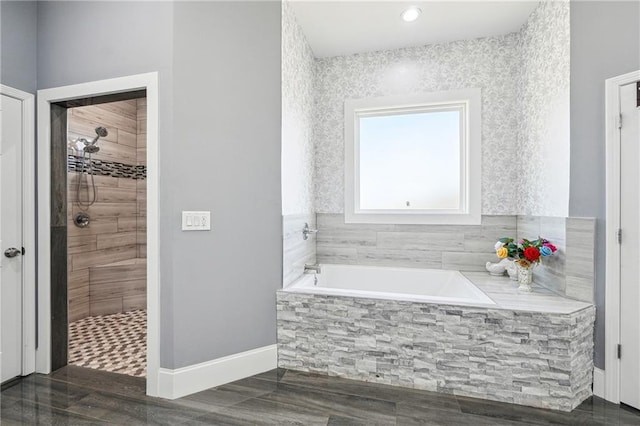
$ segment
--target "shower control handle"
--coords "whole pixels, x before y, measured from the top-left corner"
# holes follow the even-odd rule
[[[5,249],[4,255],[8,258],[12,258],[22,253],[22,252],[20,249],[14,248],[13,247],[6,250]]]

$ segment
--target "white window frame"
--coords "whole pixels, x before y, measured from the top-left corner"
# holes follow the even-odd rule
[[[464,89],[405,96],[392,96],[375,98],[351,99],[345,101],[345,223],[411,224],[481,224],[481,89]],[[423,209],[401,210],[364,210],[360,208],[359,117],[378,116],[411,112],[448,110],[462,108],[461,131],[461,191],[462,205],[459,210],[431,210]]]

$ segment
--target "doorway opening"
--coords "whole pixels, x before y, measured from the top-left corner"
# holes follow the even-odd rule
[[[67,256],[68,364],[140,377],[146,375],[146,95],[143,90],[118,95],[132,98],[112,101],[103,98],[82,100],[88,105],[68,106],[67,102],[57,105],[66,109],[67,128],[66,139]]]
[[[159,281],[158,74],[155,72],[42,90],[38,91],[38,204],[45,207],[38,210],[38,346],[36,352],[36,372],[47,374],[71,363],[138,376],[146,376],[147,395],[159,396]],[[115,324],[112,316],[125,316],[124,323],[137,331],[124,331],[125,335],[143,344],[133,351],[130,342],[113,347],[129,357],[116,366],[114,355],[104,355],[96,361],[88,361],[89,354],[96,351],[85,346],[69,350],[70,334],[86,332],[96,341],[96,322]],[[100,348],[104,342],[116,341],[112,328],[106,327],[108,336],[94,344]],[[84,319],[93,324],[78,325]],[[85,345],[89,339],[79,339]],[[146,373],[143,362],[146,357]]]

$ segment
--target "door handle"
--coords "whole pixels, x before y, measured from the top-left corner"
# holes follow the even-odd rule
[[[6,250],[5,250],[4,254],[7,258],[11,258],[15,257],[20,254],[21,254],[21,250],[20,250],[16,248],[10,248]]]

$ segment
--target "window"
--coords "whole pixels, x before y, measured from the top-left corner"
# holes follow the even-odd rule
[[[467,224],[480,224],[481,151],[480,146],[480,89],[432,93],[408,97],[392,97],[351,100],[345,101],[345,222],[350,223]]]

